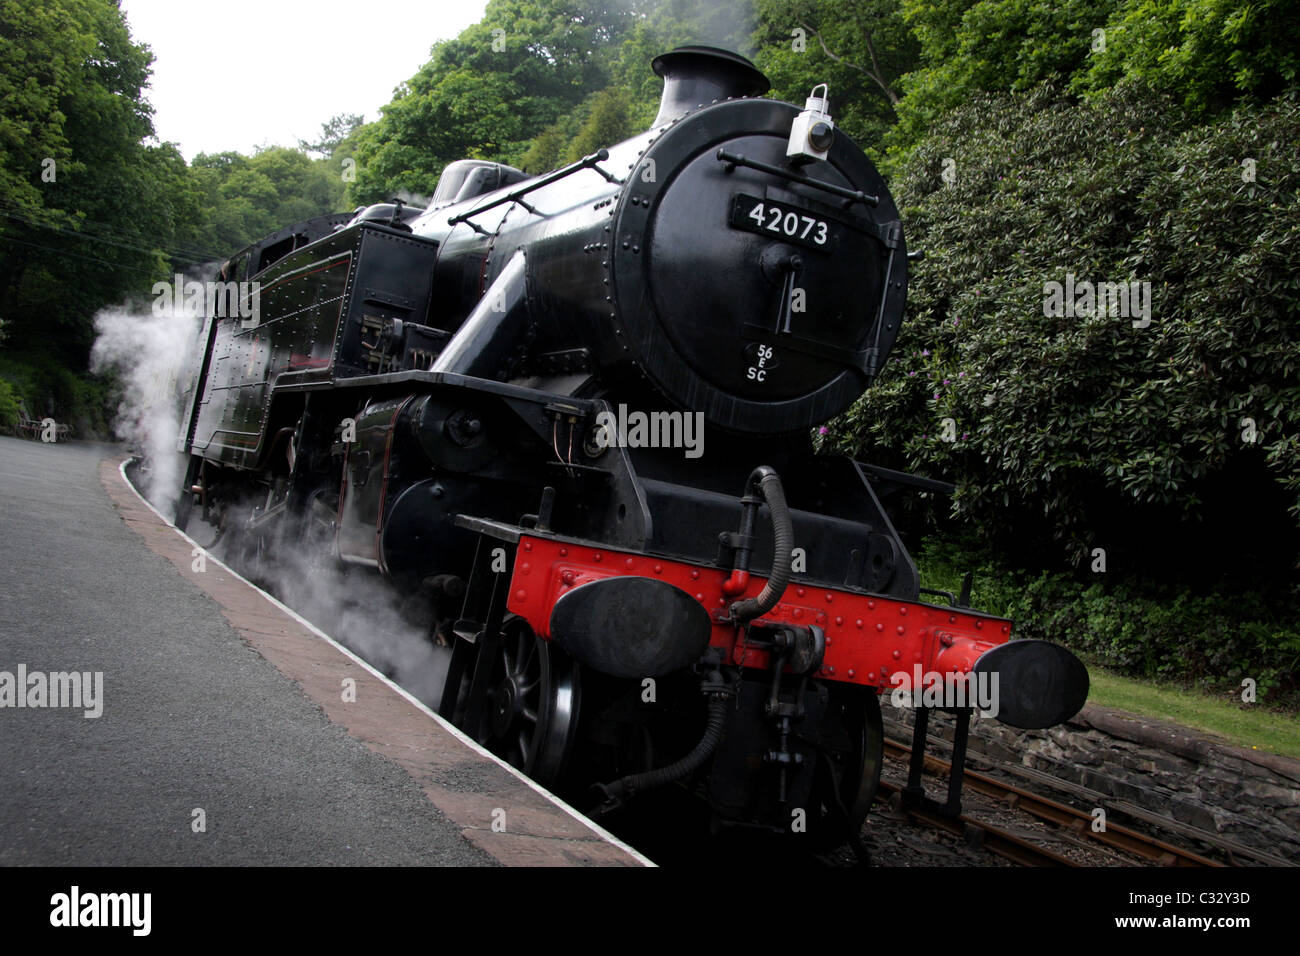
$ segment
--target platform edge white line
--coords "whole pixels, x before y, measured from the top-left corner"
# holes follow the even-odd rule
[[[206,555],[206,559],[214,563],[349,658],[431,718],[446,731],[480,755],[492,761],[559,808],[606,842],[627,853],[637,861],[648,867],[658,867],[653,861],[577,811],[563,800],[494,754],[484,748],[403,688],[294,610],[232,569],[169,520],[146,498],[136,488],[126,473],[126,466],[136,458],[128,457],[119,466],[118,471],[126,487],[170,529]]]

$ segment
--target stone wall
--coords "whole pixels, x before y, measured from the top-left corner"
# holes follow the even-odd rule
[[[1022,777],[1014,782],[1028,790],[1048,796],[1048,780],[1056,782],[1057,798],[1085,810],[1098,805],[1106,808],[1108,820],[1150,831],[1140,821],[1162,818],[1172,820],[1159,835],[1168,842],[1223,858],[1227,840],[1253,848],[1256,852],[1238,863],[1300,864],[1300,761],[1235,746],[1183,727],[1089,704],[1069,723],[1043,731],[1022,731],[989,719],[972,720],[968,767],[974,771],[1003,764],[1018,769]],[[911,742],[912,710],[892,708],[887,695],[881,699],[887,737]],[[929,730],[951,744],[952,716],[934,712]],[[947,758],[949,747],[931,742],[929,752]]]

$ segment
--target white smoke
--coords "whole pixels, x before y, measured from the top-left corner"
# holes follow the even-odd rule
[[[197,506],[186,530],[204,547],[267,590],[427,704],[438,706],[450,653],[429,640],[428,625],[413,624],[401,610],[407,600],[370,570],[345,566],[334,557],[332,535],[309,548],[291,536],[277,541],[273,551],[261,549],[244,529],[252,512],[234,505],[226,516],[227,534],[204,524]],[[113,431],[142,458],[134,474],[138,488],[165,516],[173,514],[187,458],[176,450],[183,413],[197,374],[203,322],[196,303],[188,306],[181,295],[172,295],[164,302],[134,303],[102,310],[95,317],[97,338],[92,350],[92,370],[115,373],[122,388]],[[204,283],[217,275],[213,266],[192,278]]]
[[[309,543],[296,535],[280,536],[272,551],[256,549],[247,538],[231,531],[212,547],[213,553],[265,589],[426,704],[438,707],[450,656],[449,650],[434,644],[429,633],[429,621],[416,613],[402,613],[405,601],[418,605],[417,597],[400,594],[372,569],[348,565],[335,558],[332,538]],[[227,517],[228,528],[242,528],[250,513],[236,507]],[[201,522],[191,519],[191,534]]]
[[[428,208],[432,202],[432,197],[428,195],[414,193],[404,189],[400,189],[394,193],[394,197],[400,200],[407,205],[417,206],[423,208]]]
[[[143,458],[140,474],[145,480],[142,492],[165,513],[170,513],[182,479],[184,459],[176,450],[183,404],[193,380],[199,348],[198,338],[202,323],[201,316],[180,306],[161,309],[152,304],[130,304],[101,310],[94,319],[97,337],[91,352],[91,368],[95,373],[113,372],[122,387],[113,429],[116,435]]]

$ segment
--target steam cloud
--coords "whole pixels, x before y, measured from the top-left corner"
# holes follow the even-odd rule
[[[216,530],[204,525],[196,507],[188,531],[224,562],[252,579],[429,706],[438,706],[450,652],[431,643],[425,626],[412,625],[402,613],[403,598],[371,571],[343,566],[332,555],[332,538],[327,538],[310,551],[287,539],[271,554],[259,553],[237,531],[218,536]],[[180,302],[175,308],[155,310],[152,301],[103,309],[95,317],[97,338],[92,349],[92,370],[115,373],[122,389],[113,426],[117,436],[142,458],[134,476],[139,489],[165,516],[172,517],[187,458],[176,451],[184,405],[191,389],[201,346],[202,318]],[[250,513],[235,506],[227,516],[227,528],[241,529]],[[216,278],[215,265],[188,277],[203,282]]]
[[[401,610],[406,599],[370,569],[346,566],[332,556],[332,539],[311,549],[293,545],[286,539],[274,554],[250,558],[247,553],[240,554],[240,541],[225,536],[212,550],[217,556],[268,591],[430,707],[438,707],[450,657],[450,650],[434,645],[429,637],[427,624],[414,624]],[[229,520],[237,524],[248,515],[233,514]]]
[[[165,514],[171,513],[180,484],[184,460],[176,449],[182,401],[188,390],[197,352],[202,318],[181,308],[165,310],[160,316],[150,305],[123,305],[102,310],[94,317],[97,337],[91,352],[91,368],[96,373],[111,372],[117,375],[122,391],[113,426],[116,436],[142,455],[148,465],[140,471],[145,478],[142,492]],[[205,269],[203,280],[215,275],[215,266]]]
[[[420,194],[401,189],[396,192],[394,196],[406,204],[426,208],[432,203],[432,199],[431,195]]]

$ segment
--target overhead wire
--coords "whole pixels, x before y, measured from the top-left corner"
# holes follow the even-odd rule
[[[77,220],[80,227],[71,231],[78,235],[92,235],[105,241],[112,241],[104,233],[118,235],[122,231],[120,225],[83,217]],[[33,217],[34,210],[28,210],[0,197],[0,215],[6,208],[18,211],[10,216],[36,225],[57,227],[47,220]],[[212,261],[223,256],[199,248],[180,245],[173,245],[167,250],[179,257],[200,258],[204,261]]]
[[[11,242],[51,252],[63,256],[97,262],[140,275],[152,277],[157,274],[153,271],[131,266],[98,257],[81,254],[11,237],[0,236],[0,242]]]
[[[161,251],[170,258],[194,264],[201,264],[218,260],[223,257],[207,255],[197,256],[193,254],[193,250],[182,250],[178,248],[161,245],[147,246],[123,240],[90,234],[63,225],[47,222],[0,209],[0,216],[19,222],[32,227],[51,231],[66,236],[137,252],[148,254],[157,251]],[[0,240],[7,238],[0,234]]]

